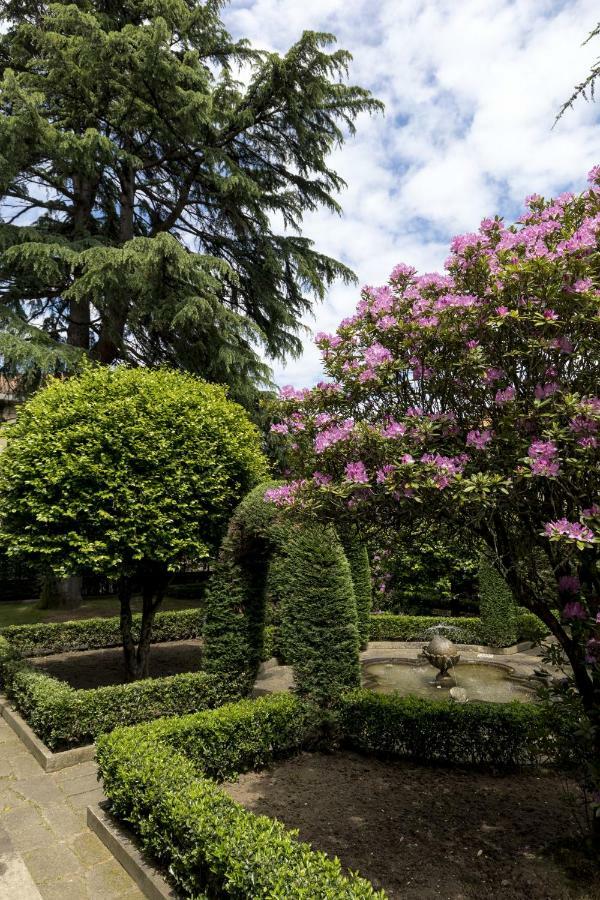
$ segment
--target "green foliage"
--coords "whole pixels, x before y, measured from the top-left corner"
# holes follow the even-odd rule
[[[228,517],[238,498],[265,472],[258,434],[240,407],[228,400],[223,389],[180,373],[121,368],[113,369],[87,369],[81,376],[64,381],[54,380],[22,407],[18,422],[10,428],[0,467],[1,527],[12,554],[28,556],[63,576],[86,570],[111,576],[132,576],[152,564],[174,571],[184,558],[205,558],[217,544]]]
[[[516,611],[517,629],[517,641],[530,641],[534,643],[539,642],[549,635],[549,630],[542,620],[529,611],[521,607],[517,607]]]
[[[2,636],[16,652],[23,656],[38,656],[119,646],[121,642],[120,617],[107,617],[63,622],[7,626],[2,632]],[[159,612],[154,619],[152,641],[156,643],[161,642],[187,640],[200,637],[203,623],[203,613],[199,610],[191,609],[178,611]],[[134,640],[139,640],[142,614],[133,614],[133,632]]]
[[[240,697],[239,687],[232,681],[224,683],[216,677],[205,673],[188,673],[87,690],[75,690],[64,682],[27,667],[21,667],[8,678],[7,692],[10,699],[38,736],[53,750],[90,743],[101,733],[108,732],[120,725],[132,725],[163,716],[187,713],[216,706]]]
[[[366,545],[353,536],[347,538],[341,537],[347,559],[349,563],[354,590],[357,615],[357,624],[361,649],[365,649],[369,641],[372,600],[372,594],[371,573],[368,553]]]
[[[480,612],[484,639],[487,644],[494,647],[505,647],[516,643],[518,634],[517,627],[517,614],[515,600],[506,582],[484,553],[480,558],[479,574]]]
[[[509,704],[477,703],[459,704],[449,700],[439,701],[395,694],[383,695],[366,690],[358,690],[342,696],[337,706],[344,742],[348,747],[363,752],[410,758],[423,762],[502,768],[508,769],[533,764],[548,764],[557,752],[557,735],[563,727],[559,715],[536,704],[514,702]]]
[[[451,530],[439,523],[420,522],[412,525],[376,533],[371,541],[373,564],[373,583],[377,607],[388,612],[427,615],[436,609],[451,609],[455,612],[473,608],[476,603],[479,550],[472,534],[465,535],[458,530]]]
[[[379,108],[367,91],[345,84],[349,53],[331,49],[332,36],[306,31],[285,55],[258,51],[231,39],[219,17],[221,3],[174,0],[109,4],[95,0],[85,3],[3,3],[0,48],[0,192],[13,217],[0,228],[0,354],[8,368],[71,369],[78,364],[76,348],[107,364],[120,360],[180,366],[232,386],[235,396],[249,402],[269,373],[257,346],[273,357],[299,351],[299,320],[336,277],[352,281],[352,273],[342,264],[318,252],[300,230],[304,214],[322,207],[339,212],[336,195],[344,182],[326,162],[331,151],[342,142],[359,114]],[[239,64],[245,66],[243,82],[233,76]]]
[[[484,642],[483,631],[481,619],[474,617],[455,618],[447,617],[397,615],[389,613],[382,613],[371,616],[371,641],[424,641],[430,638],[429,629],[439,626],[447,627],[449,636],[454,642],[480,644]]]
[[[350,568],[341,544],[332,526],[304,525],[293,533],[287,552],[288,562],[289,586],[284,603],[280,638],[286,661],[293,666],[296,688],[299,694],[325,704],[329,703],[340,691],[358,685],[360,681],[356,603]]]
[[[322,715],[317,708],[290,694],[281,693],[263,697],[256,700],[244,700],[226,704],[217,709],[150,723],[139,733],[143,740],[148,736],[169,746],[173,751],[180,752],[193,764],[201,775],[223,781],[246,771],[264,768],[271,765],[275,760],[289,756],[310,745],[318,738]]]
[[[241,770],[237,766],[262,765],[282,753],[295,752],[304,738],[303,725],[311,715],[308,707],[296,698],[281,695],[223,708],[210,715],[206,714],[135,729],[119,729],[98,741],[98,758],[102,780],[114,814],[132,828],[145,851],[161,861],[168,870],[178,893],[185,897],[254,898],[268,900],[316,900],[365,900],[386,897],[356,875],[343,876],[340,862],[297,841],[297,832],[289,831],[280,823],[264,816],[255,816],[228,797],[213,781],[198,774],[212,771],[219,775]],[[231,747],[240,737],[241,751],[231,757]],[[220,761],[224,752],[226,761],[225,773]],[[203,747],[206,739],[207,758],[203,760]],[[179,735],[180,750],[173,751]],[[183,755],[190,750],[193,761]],[[194,724],[199,736],[194,738]]]

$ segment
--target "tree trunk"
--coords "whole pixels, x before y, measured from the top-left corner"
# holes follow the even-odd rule
[[[57,579],[55,575],[51,573],[47,573],[43,578],[41,594],[38,608],[43,609],[76,609],[80,606],[82,599],[81,589],[82,585],[82,576],[74,576],[64,579]]]
[[[153,622],[162,602],[168,581],[168,577],[166,571],[159,567],[143,577],[142,582],[142,596],[143,600],[142,617],[139,640],[136,648],[133,632],[133,626],[131,606],[131,579],[122,579],[119,588],[120,610],[120,619],[126,675],[128,681],[133,681],[149,677],[150,672],[149,665]]]

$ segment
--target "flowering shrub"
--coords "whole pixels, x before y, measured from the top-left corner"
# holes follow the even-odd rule
[[[317,335],[329,380],[309,391],[283,390],[278,424],[288,427],[288,465],[296,478],[271,499],[278,504],[373,521],[389,527],[425,519],[461,523],[485,541],[518,602],[538,615],[558,640],[572,667],[574,682],[598,732],[600,677],[599,569],[600,507],[597,502],[600,479],[600,398],[598,394],[600,347],[600,166],[590,172],[588,189],[578,196],[568,193],[551,200],[531,195],[518,222],[507,227],[499,217],[483,220],[477,232],[454,238],[444,274],[417,275],[412,266],[397,265],[385,287],[365,287],[355,314],[341,322],[335,335]],[[546,579],[539,579],[534,550],[544,555],[556,585],[549,592]],[[576,593],[564,590],[563,576],[579,579]],[[573,603],[577,603],[577,633],[571,630]]]

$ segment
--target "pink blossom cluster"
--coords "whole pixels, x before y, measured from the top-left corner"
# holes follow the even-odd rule
[[[352,482],[365,484],[369,482],[369,477],[365,466],[362,461],[357,461],[348,463],[345,468],[345,475],[347,480]]]
[[[565,517],[558,520],[546,523],[544,529],[545,535],[553,539],[564,537],[578,542],[590,544],[594,542],[595,538],[594,532],[587,526],[578,522],[570,522]]]
[[[480,450],[485,450],[491,441],[493,436],[491,429],[485,429],[483,430],[471,430],[467,433],[466,442],[467,446]]]
[[[347,440],[352,433],[355,423],[353,418],[348,418],[340,423],[332,426],[320,432],[314,439],[314,448],[317,453],[322,453],[328,448],[340,441]]]
[[[455,457],[449,457],[439,454],[426,453],[422,455],[420,461],[424,463],[433,465],[437,470],[433,480],[438,488],[442,489],[448,486],[456,476],[462,473],[469,458],[465,453]]]
[[[542,476],[551,477],[555,477],[559,474],[560,468],[560,464],[557,458],[557,445],[552,441],[533,441],[528,450],[528,455],[530,462],[532,474]]]
[[[576,594],[580,589],[580,583],[579,578],[575,575],[563,575],[558,580],[558,589],[560,593],[567,593]]]
[[[263,496],[265,500],[281,507],[286,506],[292,506],[296,502],[298,493],[302,487],[306,484],[306,480],[302,479],[289,482],[277,487],[268,489]]]

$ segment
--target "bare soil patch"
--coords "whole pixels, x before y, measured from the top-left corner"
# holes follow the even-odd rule
[[[106,649],[72,652],[30,659],[31,663],[48,674],[64,681],[76,689],[86,689],[122,683],[126,680],[122,647]],[[188,640],[153,644],[150,653],[150,677],[160,677],[182,673],[198,671],[201,667],[202,655],[202,640]]]
[[[299,829],[301,839],[339,858],[346,869],[356,870],[386,891],[391,900],[482,900],[598,900],[600,896],[600,869],[584,863],[569,872],[561,862],[560,844],[577,832],[577,800],[558,776],[522,774],[506,776],[418,766],[408,762],[386,761],[351,753],[305,753],[265,772],[244,774],[237,782],[223,785],[229,795],[255,813],[275,817],[289,827]]]

